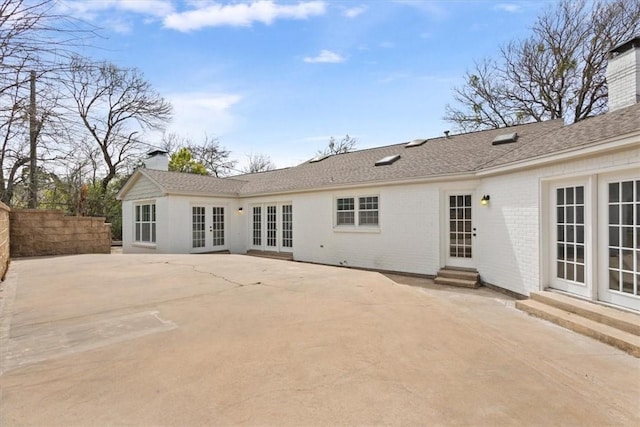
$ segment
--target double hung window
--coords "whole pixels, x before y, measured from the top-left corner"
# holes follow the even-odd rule
[[[363,196],[361,197],[342,197],[336,199],[336,226],[352,226],[377,227],[379,224],[379,196]]]
[[[141,204],[135,206],[135,220],[134,224],[135,234],[135,241],[142,243],[156,243],[156,206],[153,202],[149,204]]]

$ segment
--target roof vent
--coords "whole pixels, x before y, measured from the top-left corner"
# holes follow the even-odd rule
[[[399,159],[400,159],[400,155],[392,155],[384,157],[375,163],[375,166],[379,166],[390,165],[392,164]]]
[[[492,142],[492,145],[498,145],[512,143],[517,141],[518,136],[516,132],[511,133],[499,135],[494,138]]]
[[[415,147],[423,145],[427,140],[428,139],[416,139],[410,142],[405,145],[406,148],[413,147]]]
[[[314,163],[319,162],[331,156],[328,154],[320,154],[309,160],[309,163]]]

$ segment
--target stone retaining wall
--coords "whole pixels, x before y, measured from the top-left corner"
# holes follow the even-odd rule
[[[0,201],[0,280],[4,280],[4,278],[8,268],[10,257],[10,208]]]
[[[59,255],[91,253],[110,253],[111,245],[111,224],[105,223],[105,217],[88,217],[66,216],[63,211],[51,210],[28,210],[11,210],[10,215],[10,252],[12,257]]]

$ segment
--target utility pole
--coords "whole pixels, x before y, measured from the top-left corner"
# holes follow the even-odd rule
[[[37,175],[36,152],[37,129],[36,106],[36,75],[35,71],[31,71],[30,76],[30,99],[29,116],[30,138],[30,171],[29,194],[29,209],[37,209]]]

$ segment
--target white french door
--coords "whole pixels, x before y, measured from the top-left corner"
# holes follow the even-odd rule
[[[225,207],[221,206],[197,205],[191,206],[191,252],[198,253],[222,250],[227,248],[225,232]]]
[[[588,269],[591,262],[589,258],[591,241],[590,225],[592,220],[590,213],[591,206],[590,187],[587,181],[580,180],[555,184],[550,190],[551,246],[549,253],[551,270],[551,287],[574,294],[590,298],[592,297],[592,286]]]
[[[602,176],[599,181],[599,217],[600,221],[599,230],[599,277],[598,298],[602,301],[640,311],[640,174],[637,170],[624,173],[619,173]]]
[[[446,245],[446,265],[455,267],[476,268],[475,257],[475,231],[473,220],[473,193],[460,192],[458,193],[450,193],[446,195],[447,222]]]
[[[291,203],[265,203],[251,206],[251,222],[250,245],[252,249],[280,252],[292,252],[293,248],[293,211]]]

